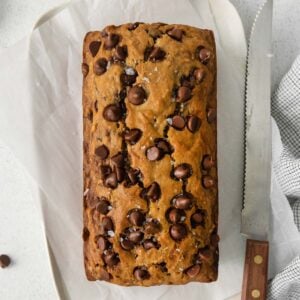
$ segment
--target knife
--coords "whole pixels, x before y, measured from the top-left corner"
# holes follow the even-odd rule
[[[271,116],[270,112],[271,80],[272,36],[272,24],[273,0],[267,0],[260,9],[256,17],[252,27],[248,49],[247,62],[245,102],[245,168],[244,183],[243,206],[241,216],[241,233],[247,236],[242,293],[242,300],[259,299],[261,300],[266,299],[266,295],[268,268],[268,255],[269,249],[268,238],[270,206],[271,164]]]

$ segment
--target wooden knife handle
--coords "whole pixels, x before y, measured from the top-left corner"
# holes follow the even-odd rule
[[[260,241],[248,239],[246,245],[246,254],[245,258],[244,271],[242,291],[242,300],[265,300],[267,295],[267,286],[268,266],[269,244],[267,241]]]

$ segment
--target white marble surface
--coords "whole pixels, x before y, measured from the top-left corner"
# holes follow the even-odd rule
[[[46,251],[45,239],[37,205],[33,201],[31,192],[32,184],[25,171],[10,151],[2,142],[0,138],[0,253],[8,253],[14,261],[8,269],[0,269],[0,299],[11,300],[24,299],[22,300],[58,299],[52,279]],[[0,0],[0,50],[13,44],[27,34],[41,15],[48,10],[67,1],[64,0]],[[278,0],[276,4],[274,30],[275,61],[274,66],[274,86],[289,67],[298,52],[300,54],[300,26],[296,26],[294,22],[300,14],[300,2],[295,0]],[[238,10],[241,16],[245,29],[247,37],[256,12],[263,0],[253,0],[249,1],[239,0],[231,0]]]

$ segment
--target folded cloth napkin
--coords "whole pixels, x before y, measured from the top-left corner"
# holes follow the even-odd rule
[[[300,233],[300,54],[293,64],[289,72],[284,77],[281,82],[272,99],[272,115],[279,127],[283,148],[279,158],[273,165],[276,178],[292,207],[294,215],[294,219]],[[268,300],[300,300],[300,255],[292,260],[290,264],[269,283]]]

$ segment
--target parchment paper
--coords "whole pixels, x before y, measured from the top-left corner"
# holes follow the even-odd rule
[[[166,299],[201,299],[205,300],[224,299],[240,291],[244,256],[244,240],[239,233],[243,170],[243,107],[245,63],[246,48],[241,22],[232,5],[226,0],[175,0],[171,1],[157,0],[90,0],[73,3],[50,19],[36,28],[29,39],[23,40],[8,51],[0,53],[1,75],[1,90],[0,131],[1,137],[11,148],[27,169],[40,188],[39,203],[41,203],[57,286],[63,299],[126,299],[141,299],[145,300]],[[219,278],[217,282],[208,284],[192,283],[184,286],[136,287],[125,288],[103,282],[88,282],[84,276],[81,231],[82,227],[82,119],[81,96],[82,81],[81,66],[82,40],[87,31],[98,30],[109,24],[119,24],[130,21],[181,23],[214,30],[217,44],[218,70],[218,142],[219,188],[219,232],[221,236]],[[290,234],[284,241],[284,235],[280,222],[274,222],[281,232],[276,245],[280,246],[292,240],[295,245],[289,251],[289,256],[283,253],[282,257],[287,260],[294,255],[299,243],[290,219],[285,226],[289,226]]]

